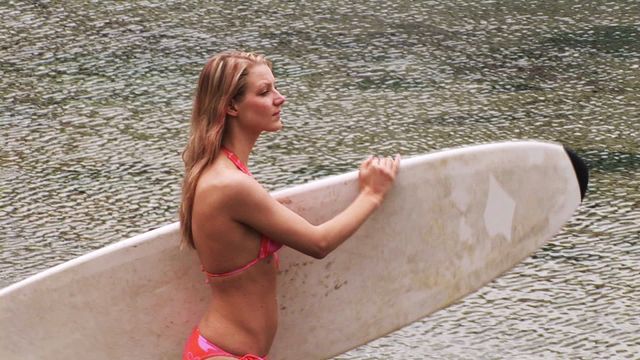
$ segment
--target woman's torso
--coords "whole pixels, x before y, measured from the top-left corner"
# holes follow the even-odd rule
[[[276,273],[278,268],[272,255],[238,274],[222,277],[209,278],[209,285],[212,290],[212,299],[199,325],[202,335],[226,351],[239,354],[250,353],[265,355],[271,346],[277,327]],[[225,211],[227,201],[233,201],[223,195],[225,187],[232,186],[237,176],[248,176],[237,169],[221,154],[210,167],[205,170],[198,183],[195,198],[192,219],[193,236],[203,268],[210,273],[223,273],[239,268],[255,259],[259,254],[261,235],[254,230],[234,220]]]

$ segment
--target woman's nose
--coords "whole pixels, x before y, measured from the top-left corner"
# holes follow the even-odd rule
[[[274,98],[274,103],[276,106],[280,106],[284,104],[286,100],[286,99],[277,89],[276,91],[277,95],[275,99]]]

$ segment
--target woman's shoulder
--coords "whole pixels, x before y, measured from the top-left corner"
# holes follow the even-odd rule
[[[230,196],[235,197],[253,189],[258,185],[256,181],[250,176],[243,173],[234,167],[230,167],[220,161],[216,161],[204,170],[199,180],[195,196],[216,198],[222,200]]]

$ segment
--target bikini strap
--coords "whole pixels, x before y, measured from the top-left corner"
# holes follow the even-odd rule
[[[225,147],[220,148],[225,154],[229,160],[233,162],[236,167],[244,173],[248,175],[253,176],[246,165],[241,161],[237,155],[230,150]]]
[[[228,272],[222,273],[211,273],[206,270],[205,269],[203,265],[201,265],[201,269],[203,273],[207,276],[206,283],[209,283],[209,278],[225,277],[235,275],[240,273],[256,264],[260,259],[259,258],[255,258],[255,259],[251,261],[245,265],[240,268]]]
[[[240,268],[230,271],[222,273],[211,273],[206,270],[202,264],[201,267],[201,271],[207,276],[206,283],[209,283],[209,278],[225,277],[234,275],[238,274],[251,267],[257,263],[261,260],[273,254],[276,262],[276,266],[280,267],[279,266],[279,255],[275,252],[279,247],[274,251],[272,249],[271,240],[263,234],[260,240],[260,248],[258,256],[254,259]]]

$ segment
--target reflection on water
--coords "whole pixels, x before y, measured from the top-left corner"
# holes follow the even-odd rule
[[[640,278],[636,275],[640,258],[640,120],[637,109],[640,96],[640,6],[636,0],[605,1],[449,1],[315,2],[310,4],[266,1],[250,6],[185,2],[90,2],[37,1],[0,4],[0,127],[2,143],[0,154],[0,285],[5,285],[96,248],[175,220],[182,164],[179,155],[186,139],[191,93],[198,73],[207,56],[225,49],[238,48],[264,52],[274,60],[279,86],[290,100],[283,113],[285,131],[261,138],[251,165],[254,173],[271,189],[353,169],[366,154],[418,154],[445,147],[501,140],[530,138],[559,141],[577,150],[592,166],[591,192],[577,214],[553,241],[515,269],[463,301],[395,333],[343,355],[337,359],[437,358],[456,359],[501,358],[629,358],[640,353]]]

